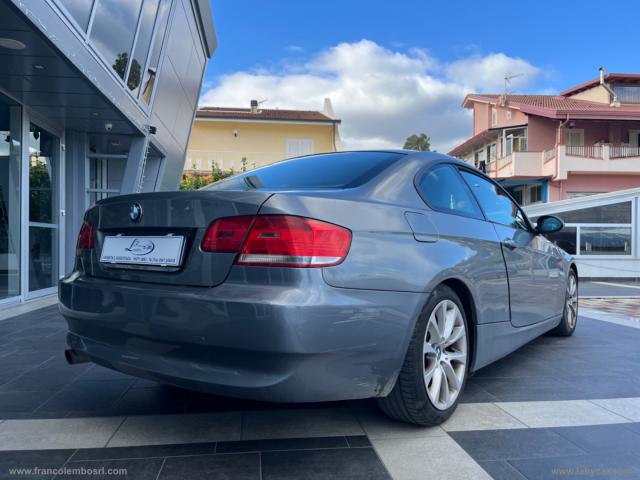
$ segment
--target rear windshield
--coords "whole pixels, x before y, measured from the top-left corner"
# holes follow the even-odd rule
[[[223,190],[270,189],[287,190],[310,189],[343,189],[356,187],[363,184],[377,175],[404,155],[403,153],[383,152],[344,152],[309,156],[292,159],[250,171],[210,185],[203,188],[203,190]]]

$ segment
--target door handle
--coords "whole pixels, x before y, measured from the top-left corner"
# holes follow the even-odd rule
[[[511,250],[515,249],[518,246],[514,240],[510,238],[506,238],[508,239],[503,240],[502,245]]]

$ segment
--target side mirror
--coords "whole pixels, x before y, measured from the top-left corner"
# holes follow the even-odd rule
[[[546,215],[539,217],[537,221],[536,232],[541,234],[545,234],[557,232],[564,228],[564,222],[559,218],[555,216],[551,215]]]

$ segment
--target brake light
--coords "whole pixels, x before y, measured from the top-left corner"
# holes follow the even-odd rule
[[[244,242],[236,263],[242,265],[300,267],[322,267],[336,265],[340,263],[345,259],[350,247],[351,239],[351,233],[348,229],[332,224],[308,218],[284,215],[265,215],[256,217]]]
[[[244,239],[251,224],[255,217],[253,216],[237,216],[235,217],[221,218],[209,225],[201,244],[201,249],[208,252],[229,253],[236,253],[240,251]]]
[[[76,254],[80,255],[83,249],[94,249],[94,243],[93,228],[91,224],[87,222],[84,222],[80,230],[78,237],[76,250]]]

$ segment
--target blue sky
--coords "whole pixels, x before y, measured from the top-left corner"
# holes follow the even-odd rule
[[[571,7],[574,2],[550,1],[522,2],[493,1],[483,2],[459,1],[435,2],[412,0],[391,2],[355,0],[292,1],[288,0],[213,0],[212,5],[219,46],[207,69],[201,104],[247,105],[251,98],[266,99],[265,107],[321,109],[323,97],[330,96],[336,113],[343,121],[343,135],[347,148],[394,146],[415,131],[426,131],[439,149],[446,150],[469,135],[470,120],[459,106],[464,94],[473,91],[500,91],[506,71],[525,74],[512,82],[515,91],[552,93],[595,77],[599,66],[604,65],[609,72],[640,72],[639,56],[633,52],[633,23],[622,19],[639,17],[640,5],[632,2],[621,4],[608,14],[606,2],[585,1]]]

